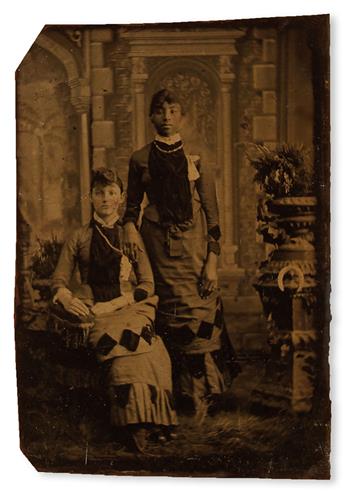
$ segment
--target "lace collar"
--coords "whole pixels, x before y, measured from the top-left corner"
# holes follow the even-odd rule
[[[158,134],[155,135],[154,140],[159,141],[157,142],[162,142],[168,145],[172,145],[180,141],[181,141],[181,137],[179,133],[174,134],[174,135],[166,137],[167,136],[162,136]]]
[[[107,228],[112,229],[117,221],[119,220],[119,216],[117,212],[114,212],[110,218],[108,219],[107,223],[101,218],[100,218],[96,212],[94,212],[93,217],[95,221],[96,221],[104,227]]]

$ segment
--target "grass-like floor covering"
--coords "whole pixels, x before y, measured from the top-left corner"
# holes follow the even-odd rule
[[[300,417],[287,414],[252,414],[251,409],[251,392],[263,376],[263,360],[242,360],[242,373],[236,378],[229,394],[226,409],[211,417],[202,413],[195,417],[181,417],[178,438],[163,445],[152,442],[148,448],[148,455],[135,454],[120,446],[116,435],[109,429],[107,417],[108,411],[106,401],[89,391],[76,392],[73,388],[60,387],[53,383],[55,366],[47,363],[46,344],[38,334],[35,342],[31,335],[17,340],[17,351],[21,444],[23,452],[39,471],[133,475],[203,476],[260,478],[306,478],[325,479],[329,477],[328,428],[316,414]]]

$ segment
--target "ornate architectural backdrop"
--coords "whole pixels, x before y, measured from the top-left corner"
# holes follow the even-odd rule
[[[153,136],[148,115],[148,106],[152,94],[162,86],[171,87],[181,96],[186,110],[182,132],[187,148],[201,155],[204,162],[214,170],[220,207],[223,245],[220,268],[220,279],[230,329],[237,346],[247,351],[261,351],[265,346],[261,305],[252,283],[259,263],[265,254],[265,247],[256,231],[256,191],[253,181],[253,171],[246,156],[249,144],[257,142],[272,146],[279,142],[302,143],[311,149],[313,144],[313,101],[311,53],[306,32],[298,27],[285,27],[278,21],[275,27],[249,23],[225,23],[216,29],[212,24],[204,26],[176,26],[80,27],[76,29],[61,27],[48,27],[41,33],[18,69],[17,84],[19,208],[24,220],[30,225],[31,237],[25,244],[22,263],[29,268],[30,256],[35,248],[37,238],[49,238],[53,233],[62,240],[73,228],[89,219],[90,209],[88,195],[91,168],[106,165],[116,168],[126,183],[129,156],[134,149],[145,144]]]

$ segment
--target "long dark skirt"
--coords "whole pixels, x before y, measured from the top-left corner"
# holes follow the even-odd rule
[[[227,336],[224,331],[224,320],[219,292],[215,291],[206,299],[201,298],[199,292],[199,284],[207,254],[207,229],[202,210],[197,213],[193,225],[186,231],[182,232],[181,256],[170,256],[167,247],[167,233],[158,223],[150,221],[144,217],[141,231],[154,273],[156,294],[160,297],[156,319],[156,326],[170,353],[173,365],[174,389],[179,393],[192,399],[196,408],[200,402],[213,396],[222,394],[226,389],[224,374],[224,341]],[[228,354],[228,360],[234,356]]]
[[[66,312],[59,304],[52,307],[51,322],[51,330],[60,334],[65,342],[66,347],[71,347],[76,351],[91,347],[103,370],[103,382],[110,399],[112,424],[117,427],[121,426],[143,424],[171,426],[178,424],[172,393],[172,370],[169,355],[161,338],[155,334],[154,325],[157,297],[155,296],[113,312],[98,316],[86,323]]]
[[[112,423],[116,426],[124,426],[130,424],[151,424],[168,426],[177,424],[177,419],[172,397],[172,373],[170,359],[167,351],[161,338],[155,334],[154,327],[155,312],[158,298],[155,296],[134,304],[112,313],[97,317],[94,326],[90,331],[89,342],[96,352],[99,361],[107,363],[108,371],[107,386],[111,404],[111,413]]]

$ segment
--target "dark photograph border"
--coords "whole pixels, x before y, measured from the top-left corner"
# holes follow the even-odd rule
[[[97,474],[251,478],[330,479],[329,323],[330,269],[330,28],[328,15],[207,22],[130,25],[49,25],[42,30],[16,71],[17,169],[17,233],[15,337],[21,450],[39,471]],[[150,428],[151,441],[145,452],[137,434],[131,447],[118,438],[124,433],[111,426],[112,402],[107,393],[109,361],[149,344],[146,332],[136,342],[138,327],[131,327],[131,337],[120,336],[117,350],[90,340],[94,320],[67,319],[56,309],[66,304],[55,297],[61,287],[61,258],[71,245],[67,240],[84,225],[99,219],[94,191],[98,173],[105,188],[121,182],[123,198],[119,212],[124,232],[138,200],[131,189],[131,170],[153,169],[150,155],[139,154],[148,141],[158,142],[151,123],[159,134],[152,97],[167,86],[176,97],[162,103],[181,107],[181,130],[189,181],[193,168],[205,224],[205,255],[218,257],[218,285],[213,289],[211,276],[202,277],[203,310],[215,300],[212,322],[198,314],[198,327],[179,325],[179,345],[190,349],[174,353],[162,319],[145,312],[167,347],[172,365],[171,409],[178,414],[177,433],[167,437]],[[193,400],[192,411],[176,398],[181,385],[175,369],[185,363],[194,389],[204,378],[209,389],[212,376],[223,367],[225,391],[222,399],[204,397],[199,409]],[[160,264],[153,255],[156,244],[145,239],[144,222],[156,222],[151,210],[135,217],[151,263],[160,305],[148,290],[146,299],[138,298],[146,271],[139,268],[133,305],[154,306],[163,314],[164,290],[157,281]],[[180,248],[188,249],[188,228],[179,235],[170,234],[169,257],[183,258]],[[219,347],[195,353],[192,340],[209,343],[218,328],[224,336]],[[135,384],[116,394],[116,407],[129,405]],[[78,272],[69,282],[70,292],[76,293],[84,272]],[[149,202],[163,198],[149,188],[147,192]],[[214,208],[211,187],[214,180],[218,202]],[[151,400],[156,402],[155,385],[149,384]],[[185,193],[179,189],[179,201],[188,205]],[[202,309],[193,305],[186,318]],[[123,249],[129,238],[120,234]],[[75,296],[87,304],[86,294]],[[102,358],[107,350],[113,359]]]

